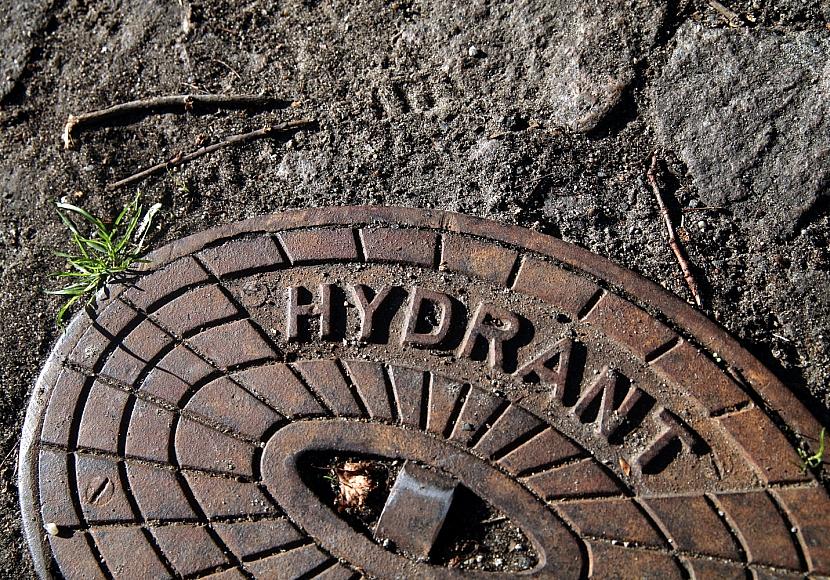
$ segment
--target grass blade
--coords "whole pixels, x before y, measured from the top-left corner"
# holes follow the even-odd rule
[[[68,203],[56,203],[56,210],[62,222],[70,232],[72,241],[77,250],[77,254],[57,251],[55,255],[66,260],[68,270],[55,273],[50,276],[72,282],[60,289],[44,291],[48,294],[69,297],[60,307],[56,316],[57,325],[62,326],[71,308],[84,296],[88,296],[86,306],[89,310],[94,302],[97,291],[111,282],[123,279],[124,275],[135,272],[132,268],[133,264],[148,261],[139,257],[152,222],[161,205],[155,203],[145,214],[140,203],[141,196],[139,192],[119,213],[112,226],[108,226],[101,220],[82,208]],[[92,226],[92,234],[88,237],[82,233],[72,216],[78,216]]]

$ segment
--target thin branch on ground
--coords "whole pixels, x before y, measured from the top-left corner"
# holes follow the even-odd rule
[[[710,211],[713,212],[720,212],[725,210],[725,207],[721,206],[706,206],[702,207],[694,207],[684,208],[681,210],[683,213],[706,212]]]
[[[4,467],[8,460],[14,453],[19,447],[20,443],[20,438],[18,437],[16,442],[9,451],[0,463],[0,468]]]
[[[213,59],[213,61],[221,65],[233,74],[239,81],[243,81],[241,74],[227,63],[226,62],[216,58]]]
[[[216,95],[210,94],[194,95],[189,94],[158,97],[133,101],[112,106],[107,108],[78,115],[69,115],[63,131],[64,149],[72,149],[76,145],[74,137],[86,126],[97,124],[116,118],[132,114],[145,114],[157,111],[170,110],[181,112],[190,111],[197,107],[236,108],[269,107],[287,107],[292,102],[272,97],[251,95]]]
[[[708,4],[723,17],[725,18],[730,25],[735,26],[740,25],[740,19],[739,15],[725,6],[721,3],[716,0],[708,0]]]
[[[703,307],[701,293],[697,282],[693,274],[685,251],[680,242],[677,238],[674,227],[657,180],[658,162],[656,151],[652,156],[650,168],[647,173],[647,178],[655,196],[668,233],[668,242],[679,264],[685,280],[694,300],[698,307]]]
[[[301,119],[265,127],[250,132],[233,135],[219,142],[203,147],[185,155],[179,154],[166,161],[152,166],[118,181],[108,184],[106,189],[113,190],[142,180],[150,176],[158,174],[223,148],[248,142],[257,139],[273,136],[281,133],[309,128],[316,124],[315,120]]]

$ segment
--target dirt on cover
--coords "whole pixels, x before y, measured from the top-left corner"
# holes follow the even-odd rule
[[[830,180],[830,3],[826,0],[655,0],[377,1],[314,0],[166,1],[4,0],[0,1],[0,343],[0,578],[21,578],[33,575],[19,525],[15,454],[29,393],[59,332],[53,317],[61,301],[42,292],[58,284],[48,276],[63,265],[53,252],[69,243],[52,203],[65,197],[99,215],[112,216],[141,189],[147,200],[165,206],[153,246],[223,223],[290,208],[350,204],[400,205],[453,210],[538,229],[584,247],[660,283],[686,301],[692,299],[671,249],[646,174],[653,151],[659,150],[663,194],[703,292],[704,309],[805,399],[826,424],[830,395],[830,206],[827,187]],[[136,99],[190,93],[270,95],[292,105],[133,115],[77,132],[77,149],[65,151],[61,135],[68,116]],[[108,191],[105,184],[229,136],[300,117],[317,120],[317,129],[226,148],[129,187]]]

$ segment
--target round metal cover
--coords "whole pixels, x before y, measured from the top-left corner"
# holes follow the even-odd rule
[[[20,463],[20,490],[26,534],[39,573],[73,578],[148,577],[437,577],[511,575],[574,577],[758,577],[830,573],[830,503],[825,487],[800,468],[796,437],[820,432],[816,419],[790,391],[714,323],[656,285],[587,251],[529,230],[450,213],[399,208],[353,207],[299,211],[251,219],[188,237],[154,252],[142,275],[125,286],[112,287],[93,319],[79,314],[55,348],[39,379],[27,413]],[[353,517],[325,492],[332,474],[357,473],[365,467],[385,471],[378,512],[368,520]]]

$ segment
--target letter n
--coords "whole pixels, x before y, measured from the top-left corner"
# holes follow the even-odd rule
[[[571,412],[580,418],[583,423],[592,422],[596,423],[596,431],[609,440],[613,438],[619,443],[622,436],[619,431],[623,430],[628,433],[638,426],[654,403],[653,398],[640,389],[631,385],[629,380],[617,371],[605,366],[590,385],[584,389]]]

